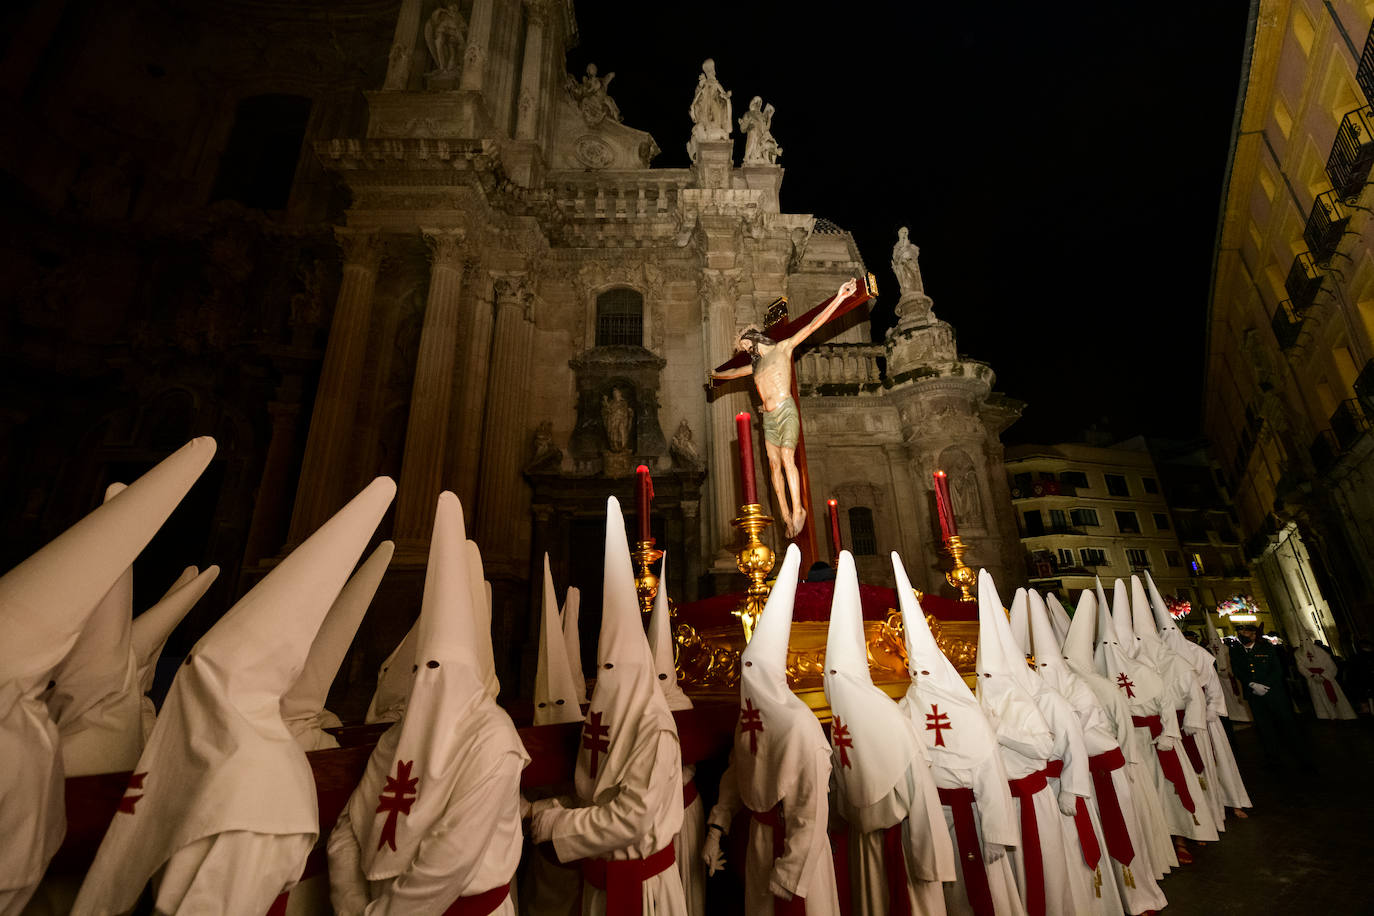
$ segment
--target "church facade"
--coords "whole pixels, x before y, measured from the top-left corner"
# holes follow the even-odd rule
[[[391,474],[400,485],[391,524],[397,558],[362,638],[371,644],[357,669],[370,671],[414,618],[436,494],[450,488],[459,494],[494,588],[496,649],[505,677],[531,676],[542,554],[549,551],[556,581],[599,594],[600,536],[606,494],[630,503],[634,466],[646,463],[655,474],[654,535],[670,555],[669,588],[678,601],[743,587],[731,550],[738,505],[734,414],[757,408],[747,383],[708,393],[706,373],[732,356],[741,329],[763,323],[770,303],[785,296],[795,317],[868,269],[849,232],[816,215],[782,211],[780,151],[767,130],[772,109],[721,110],[710,63],[699,76],[691,137],[656,138],[626,125],[595,68],[571,78],[564,63],[575,29],[570,4],[538,0],[354,3],[335,25],[335,45],[375,60],[379,24],[392,37],[382,73],[323,56],[313,76],[272,77],[297,65],[278,54],[251,80],[212,76],[221,118],[258,98],[294,91],[308,101],[299,160],[283,207],[235,210],[210,232],[246,237],[244,253],[210,239],[212,289],[236,302],[261,285],[265,311],[249,347],[212,377],[186,353],[170,357],[165,377],[143,380],[145,401],[200,371],[177,432],[240,432],[219,492],[206,500],[232,519],[216,543],[239,567],[239,588],[256,578],[376,474]],[[818,333],[795,363],[815,525],[824,535],[826,497],[837,499],[842,534],[867,582],[892,584],[888,551],[900,551],[918,589],[946,591],[931,472],[946,470],[969,565],[985,567],[1006,587],[1025,577],[999,436],[1019,415],[1020,404],[995,392],[993,368],[958,353],[953,327],[937,318],[921,281],[917,250],[903,235],[893,253],[898,322],[877,341],[861,311]],[[203,161],[196,193],[214,198],[236,135],[220,124],[197,141],[220,150],[220,177]],[[315,32],[328,4],[303,3],[276,25],[276,39]],[[66,481],[90,489],[112,477],[100,443]],[[658,141],[690,144],[690,168],[653,168]],[[224,378],[252,370],[256,387],[224,401]],[[151,419],[113,402],[134,439]],[[243,16],[230,27],[250,31],[258,5],[229,3]],[[745,121],[744,161],[735,159],[736,115]],[[693,74],[662,74],[687,96]],[[195,305],[212,325],[225,303]],[[365,97],[365,108],[349,103],[349,85]],[[117,220],[132,221],[138,207],[126,203]],[[51,43],[72,40],[49,28]]]

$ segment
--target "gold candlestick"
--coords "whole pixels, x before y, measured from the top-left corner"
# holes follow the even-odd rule
[[[759,535],[774,522],[772,518],[764,514],[761,504],[747,504],[740,507],[740,516],[731,521],[733,526],[745,532],[746,542],[737,554],[737,567],[750,581],[745,598],[733,613],[741,621],[746,643],[751,639],[754,627],[761,614],[769,592],[766,580],[774,565],[775,555],[771,548],[760,540]]]
[[[944,550],[954,561],[954,567],[945,573],[946,579],[952,587],[956,588],[961,592],[963,601],[971,601],[975,599],[974,589],[977,581],[977,573],[963,562],[963,555],[969,549],[958,535],[953,535],[947,538]]]
[[[663,555],[663,551],[655,548],[655,539],[637,542],[636,549],[630,553],[637,566],[636,589],[642,613],[646,615],[651,614],[659,586],[659,580],[653,571],[653,567]]]

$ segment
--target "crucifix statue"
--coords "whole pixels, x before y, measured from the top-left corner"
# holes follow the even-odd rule
[[[801,430],[800,418],[795,399],[796,384],[792,364],[795,351],[807,338],[828,321],[867,300],[871,294],[867,287],[860,288],[857,280],[851,278],[841,286],[834,297],[793,322],[784,322],[771,328],[771,335],[753,326],[741,333],[737,342],[738,356],[710,373],[711,384],[752,375],[762,403],[763,428],[771,476],[787,538],[795,538],[805,526],[808,514],[806,496],[810,486],[805,486],[796,460]]]

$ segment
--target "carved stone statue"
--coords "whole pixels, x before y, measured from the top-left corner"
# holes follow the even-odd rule
[[[919,248],[908,240],[908,227],[901,227],[898,231],[898,239],[893,248],[891,266],[898,280],[902,296],[924,296],[924,289],[918,261],[919,255]]]
[[[693,433],[686,419],[683,418],[669,446],[672,457],[683,466],[694,469],[702,466],[702,459],[699,451],[694,441]]]
[[[601,416],[611,452],[625,452],[629,450],[633,414],[630,403],[624,398],[621,388],[613,388],[611,395],[603,395],[602,401]]]
[[[774,165],[782,152],[771,132],[771,122],[775,110],[773,105],[762,106],[761,97],[755,96],[751,101],[747,112],[738,121],[739,127],[746,137],[746,144],[742,164],[746,166],[755,165]]]
[[[435,74],[453,74],[461,69],[467,24],[459,9],[458,3],[451,0],[434,9],[424,27],[424,37],[435,66]]]
[[[731,92],[725,90],[716,78],[714,61],[708,58],[703,64],[689,112],[693,125],[692,134],[687,146],[691,161],[696,161],[699,142],[729,140],[732,126],[732,111]]]
[[[588,64],[585,77],[579,82],[570,75],[568,79],[568,91],[577,103],[587,125],[594,126],[608,118],[619,123],[622,117],[617,105],[607,94],[607,88],[616,74],[612,71],[603,77],[598,75],[598,70],[595,64]]]
[[[971,465],[955,473],[951,481],[951,501],[956,519],[973,524],[981,524],[983,519],[977,473]]]
[[[526,470],[532,470],[556,467],[562,462],[562,451],[553,443],[553,426],[551,421],[545,419],[537,426],[532,439],[532,456]]]

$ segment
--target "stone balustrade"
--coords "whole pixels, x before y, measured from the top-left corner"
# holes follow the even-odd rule
[[[603,172],[583,179],[581,175],[557,178],[553,182],[555,203],[567,218],[574,220],[625,220],[665,218],[677,208],[679,192],[692,181],[688,170],[663,170],[669,174],[650,178],[627,176],[623,178]]]
[[[798,380],[800,393],[806,395],[854,394],[876,391],[883,386],[883,367],[878,361],[885,357],[885,346],[875,343],[834,343],[820,345],[807,349],[797,361]]]

